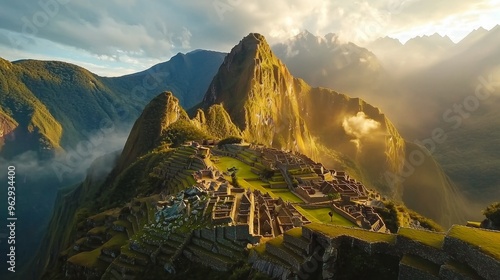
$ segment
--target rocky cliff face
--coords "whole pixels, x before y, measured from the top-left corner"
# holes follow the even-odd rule
[[[418,211],[424,212],[441,223],[448,225],[453,221],[457,222],[461,214],[449,212],[459,211],[457,207],[447,207],[447,212],[431,211],[422,207],[412,197],[404,196],[405,184],[422,185],[439,189],[439,198],[445,203],[454,203],[447,198],[453,192],[453,188],[447,180],[421,182],[414,176],[407,180],[391,180],[392,176],[404,173],[405,162],[409,152],[406,143],[392,123],[379,109],[358,98],[352,98],[329,89],[312,87],[300,79],[293,77],[285,65],[273,54],[263,35],[251,33],[235,46],[227,56],[213,80],[202,102],[198,107],[205,111],[204,116],[215,106],[220,106],[230,115],[230,120],[224,119],[224,123],[233,123],[241,131],[241,135],[248,141],[302,153],[316,160],[324,163],[327,167],[347,171],[370,187],[376,188],[393,199],[408,201]],[[431,172],[444,175],[442,171],[431,166]],[[197,119],[203,118],[199,109]],[[430,192],[420,196],[434,196]],[[217,135],[221,137],[230,135]]]

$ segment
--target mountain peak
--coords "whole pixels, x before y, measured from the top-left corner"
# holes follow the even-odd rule
[[[304,30],[300,32],[300,33],[295,36],[297,38],[316,38],[316,36],[307,30],[305,28]]]
[[[145,154],[151,149],[155,147],[163,132],[169,125],[181,119],[188,119],[187,113],[182,109],[177,98],[170,92],[166,91],[155,97],[145,108],[141,115],[135,123],[132,129],[125,145],[119,161],[117,165],[118,170],[122,170],[137,159],[139,157]]]
[[[263,44],[267,44],[266,40],[264,36],[258,33],[249,33],[249,35],[248,35],[241,40],[240,43],[248,46],[251,45],[257,45],[262,43]]]
[[[263,65],[280,69],[284,68],[282,64],[274,55],[264,36],[257,33],[250,33],[239,42],[225,58],[204,97],[202,107],[207,108],[214,104],[218,104],[225,100],[230,100],[232,101],[224,104],[234,108],[234,110],[242,110],[236,106],[230,106],[234,103],[242,104],[243,100],[247,99],[247,95],[253,78],[261,72],[256,69],[260,70]]]

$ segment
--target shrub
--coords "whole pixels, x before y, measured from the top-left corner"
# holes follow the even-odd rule
[[[230,136],[222,140],[218,143],[218,146],[221,147],[224,145],[229,144],[239,144],[243,142],[243,139],[240,137],[234,136]]]
[[[497,202],[490,205],[484,210],[483,211],[483,215],[485,215],[487,219],[488,219],[492,222],[494,226],[499,227],[500,227],[500,202]]]

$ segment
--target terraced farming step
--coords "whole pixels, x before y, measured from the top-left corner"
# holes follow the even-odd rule
[[[266,252],[267,252],[287,263],[297,271],[299,271],[301,266],[305,261],[303,257],[292,250],[284,246],[282,236],[270,240],[266,244]]]
[[[190,244],[185,247],[184,254],[187,258],[193,261],[198,262],[202,264],[210,267],[216,270],[223,271],[227,271],[235,264],[235,260],[225,256],[218,254],[214,253],[199,246],[192,244]]]

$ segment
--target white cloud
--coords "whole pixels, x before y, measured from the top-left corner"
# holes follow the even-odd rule
[[[228,51],[243,37],[251,32],[263,33],[271,44],[283,41],[305,29],[322,36],[331,32],[339,34],[343,41],[366,42],[381,36],[391,35],[401,38],[417,35],[430,29],[441,34],[452,33],[462,37],[464,27],[471,29],[484,25],[488,28],[497,23],[500,13],[499,0],[456,1],[448,0],[439,1],[431,0],[385,0],[363,1],[339,0],[334,2],[325,0],[295,1],[282,0],[270,1],[258,0],[254,1],[216,0],[225,8],[217,11],[213,1],[134,0],[122,1],[72,0],[66,5],[59,6],[56,12],[33,33],[35,40],[43,39],[96,55],[105,55],[122,59],[123,55],[120,50],[133,59],[150,59],[165,60],[178,52],[185,52],[198,48],[224,51]],[[25,1],[7,1],[0,10],[1,28],[22,35],[26,23],[23,19],[33,21],[35,15],[45,12],[39,3],[45,3],[50,0],[29,0]],[[37,44],[36,40],[27,44]]]
[[[358,112],[357,115],[349,117],[345,117],[343,121],[342,126],[348,135],[356,137],[357,139],[361,139],[369,136],[373,133],[380,128],[380,123],[374,120],[367,117],[364,112]]]

